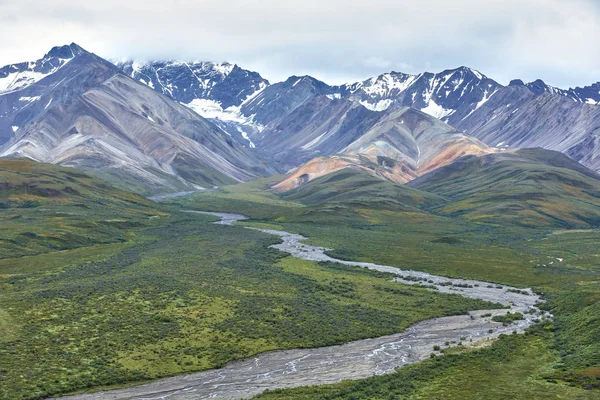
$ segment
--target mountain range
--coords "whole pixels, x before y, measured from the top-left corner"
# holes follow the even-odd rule
[[[380,120],[355,140],[333,155],[317,157],[293,171],[287,178],[273,187],[277,191],[288,191],[321,176],[329,174],[341,169],[350,168],[359,169],[389,181],[399,183],[406,183],[420,176],[450,163],[465,155],[483,155],[496,151],[478,140],[427,114],[409,107],[398,107],[388,109]]]
[[[130,78],[114,65],[74,44],[54,48],[38,62],[5,67],[4,71],[14,71],[3,77],[5,90],[0,93],[0,136],[5,142],[0,148],[0,156],[25,157],[38,161],[76,167],[129,188],[141,191],[170,191],[206,187],[247,180],[274,172],[252,152],[238,143],[216,126],[188,108]]]
[[[403,106],[415,108],[477,138],[492,147],[510,148],[541,147],[562,152],[596,171],[600,170],[600,82],[588,86],[564,90],[549,85],[540,80],[528,83],[516,79],[504,86],[473,69],[462,67],[435,73],[426,72],[416,75],[394,72],[388,73],[359,82],[336,86],[329,85],[309,76],[293,76],[282,82],[270,84],[265,80],[258,80],[255,74],[246,70],[247,81],[243,84],[236,79],[235,89],[240,94],[235,102],[223,102],[214,97],[205,96],[196,100],[174,94],[174,99],[188,105],[220,126],[249,147],[253,147],[285,171],[309,160],[319,152],[332,152],[320,148],[320,141],[325,140],[324,147],[329,148],[333,140],[343,136],[347,142],[356,139],[357,131],[362,131],[393,106]],[[291,149],[287,137],[312,138]],[[175,86],[185,86],[186,79],[170,82]],[[312,151],[307,152],[302,147],[310,143]],[[214,84],[225,81],[220,74]],[[285,147],[278,139],[285,136]],[[252,94],[247,87],[257,88]]]
[[[40,60],[5,66],[0,71],[0,157],[20,157],[83,169],[88,173],[141,193],[164,192],[208,188],[280,173],[290,173],[274,189],[285,192],[318,177],[346,168],[356,168],[392,182],[405,183],[469,155],[480,156],[505,153],[513,149],[537,147],[561,152],[591,169],[600,172],[600,83],[568,90],[552,87],[539,80],[527,84],[517,79],[504,86],[473,69],[462,67],[437,73],[410,74],[391,72],[356,83],[332,86],[309,76],[295,76],[273,84],[254,72],[229,63],[168,61],[108,61],[73,44],[53,48]]]

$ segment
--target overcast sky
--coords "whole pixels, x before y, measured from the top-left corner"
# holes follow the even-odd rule
[[[116,58],[208,60],[234,62],[245,68],[256,70],[273,82],[294,75],[310,74],[329,83],[340,83],[359,80],[392,70],[413,73],[428,71],[435,72],[464,65],[474,68],[505,85],[513,77],[529,81],[539,78],[558,87],[587,85],[600,80],[600,0],[329,0],[166,0],[0,0],[0,65],[39,58],[53,46],[75,42],[88,50],[106,58]]]

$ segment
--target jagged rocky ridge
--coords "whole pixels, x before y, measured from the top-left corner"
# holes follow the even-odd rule
[[[404,106],[416,108],[482,140],[490,146],[506,148],[529,147],[542,147],[563,152],[596,171],[600,170],[600,145],[598,129],[600,125],[600,83],[581,88],[565,90],[550,86],[540,80],[529,83],[516,80],[505,86],[470,68],[462,67],[435,73],[425,73],[414,75],[397,72],[388,73],[359,82],[338,86],[331,86],[309,76],[296,76],[272,85],[252,86],[256,91],[243,91],[235,103],[215,103],[208,107],[195,108],[200,114],[212,118],[219,126],[250,147],[255,147],[285,171],[310,159],[302,148],[309,142],[314,149],[318,144],[317,138],[345,137],[346,142],[356,139],[350,125],[364,132],[365,126],[380,118],[368,112],[383,113],[393,106]],[[173,98],[187,104],[194,104],[190,99],[173,94]],[[282,140],[288,146],[282,152],[279,145]],[[292,137],[301,138],[297,145],[292,144]],[[358,105],[368,110],[357,110]],[[201,97],[212,102],[213,98]],[[345,123],[349,126],[340,128]]]
[[[464,67],[439,73],[413,75],[394,72],[352,84],[332,86],[308,76],[293,76],[283,82],[271,84],[257,73],[226,63],[168,61],[140,62],[135,61],[119,62],[118,67],[74,45],[53,48],[39,61],[12,65],[0,69],[0,146],[0,156],[20,156],[93,170],[98,174],[153,188],[165,187],[174,190],[211,186],[254,178],[261,175],[290,171],[316,158],[334,156],[364,167],[368,163],[376,174],[383,173],[380,167],[393,165],[380,157],[387,157],[402,173],[394,172],[393,181],[401,181],[419,175],[413,157],[395,152],[389,157],[389,148],[375,158],[350,146],[386,124],[394,125],[397,113],[406,106],[447,122],[457,134],[467,133],[480,141],[474,148],[472,139],[457,142],[470,150],[453,147],[455,154],[478,152],[482,144],[501,149],[539,147],[560,151],[595,170],[600,170],[600,98],[598,84],[567,90],[552,87],[541,81],[526,83],[516,80],[505,87],[477,71]]]
[[[261,91],[270,84],[256,72],[243,69],[236,65],[225,62],[219,63],[196,61],[189,62],[177,60],[167,61],[120,61],[114,62],[125,74],[163,94],[187,106],[211,121],[246,146],[251,148],[256,145],[248,138],[256,131],[256,127],[251,118],[243,115],[239,110],[241,104]]]
[[[131,77],[184,104],[188,104],[192,107],[201,107],[204,99],[206,106],[212,102],[224,109],[234,106],[239,106],[245,99],[268,86],[269,82],[261,77],[258,73],[242,69],[236,65],[225,62],[221,63],[206,62],[162,61],[143,62],[133,61],[121,61],[114,64]]]

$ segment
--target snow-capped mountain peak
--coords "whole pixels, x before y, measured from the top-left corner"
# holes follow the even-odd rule
[[[183,104],[189,104],[196,100],[209,100],[214,102],[223,109],[233,106],[238,106],[247,98],[267,86],[268,82],[255,72],[245,70],[234,64],[226,62],[216,63],[212,62],[172,60],[143,62],[134,60],[116,62],[115,64],[128,75]]]
[[[459,68],[445,70],[439,73],[433,73],[427,72],[417,75],[394,72],[383,74],[361,82],[340,86],[339,91],[343,96],[359,102],[368,109],[375,111],[385,111],[394,104],[414,107],[435,117],[446,120],[451,115],[457,113],[464,116],[468,115],[474,108],[483,104],[502,86],[476,70],[464,66]],[[467,102],[469,107],[464,107]]]
[[[81,47],[74,43],[63,46],[58,46],[51,49],[43,58],[36,61],[7,65],[0,69],[0,95],[24,89],[33,84],[54,73],[75,57],[85,52]]]

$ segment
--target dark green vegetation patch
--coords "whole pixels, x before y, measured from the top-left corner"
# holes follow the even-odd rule
[[[78,250],[40,255],[29,259],[29,263],[45,266],[31,270],[0,269],[0,316],[0,363],[2,367],[0,398],[31,399],[88,388],[118,384],[219,367],[233,360],[245,358],[262,351],[286,348],[324,346],[399,332],[418,320],[492,307],[496,305],[391,282],[389,276],[360,269],[318,264],[289,258],[267,246],[278,242],[278,238],[255,231],[210,224],[214,217],[174,212],[170,217],[150,220],[152,225],[131,230],[135,235],[129,242],[105,248],[103,253],[82,253]]]
[[[393,183],[376,181],[355,171],[343,171],[313,181],[296,190],[280,196],[268,192],[269,180],[223,188],[218,192],[200,194],[177,200],[186,208],[242,212],[252,217],[246,224],[296,232],[308,237],[310,243],[333,249],[330,253],[333,257],[381,264],[422,271],[444,276],[470,278],[522,287],[532,287],[549,301],[542,306],[555,315],[555,319],[536,340],[530,357],[539,357],[537,362],[522,366],[512,357],[492,357],[487,368],[492,371],[511,370],[520,376],[486,384],[486,374],[476,377],[477,364],[473,364],[473,380],[470,397],[448,386],[438,385],[434,395],[413,398],[475,398],[497,386],[503,388],[495,398],[510,398],[513,393],[524,392],[520,399],[535,398],[532,394],[541,387],[539,398],[559,398],[562,393],[577,394],[587,398],[583,388],[596,392],[600,387],[600,234],[597,217],[600,213],[599,179],[597,175],[557,153],[534,150],[520,150],[514,155],[508,154],[481,159],[467,158],[450,168],[415,181],[416,192],[404,187],[392,189]],[[336,390],[315,388],[290,392],[290,398],[333,398],[404,398],[388,386],[375,386],[378,379],[392,383],[404,373],[409,374],[415,366],[400,374],[347,385],[343,396]],[[430,189],[441,203],[421,201],[427,197],[416,195]],[[456,355],[455,365],[471,366],[470,355]],[[455,370],[443,369],[443,379],[451,380]],[[359,386],[372,395],[351,395]],[[393,203],[410,194],[401,206],[394,208]],[[371,193],[367,190],[371,185],[385,187]],[[564,386],[573,386],[581,392],[571,392]],[[512,314],[501,319],[512,319],[520,316]],[[364,187],[356,188],[355,182],[363,182]],[[336,188],[338,195],[332,195],[332,187]],[[283,399],[289,392],[281,392]]]

